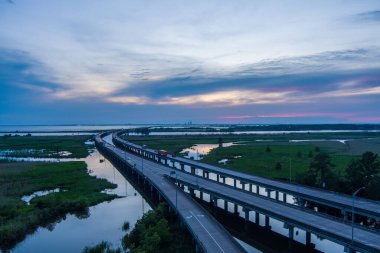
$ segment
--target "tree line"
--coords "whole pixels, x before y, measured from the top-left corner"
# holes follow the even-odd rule
[[[309,170],[298,175],[297,180],[299,183],[315,187],[325,188],[326,189],[350,194],[360,188],[365,186],[365,190],[360,193],[361,196],[376,200],[380,200],[380,178],[379,174],[380,170],[380,162],[378,158],[378,155],[372,152],[366,152],[362,154],[360,158],[352,159],[346,168],[343,175],[334,169],[336,165],[332,163],[330,155],[324,152],[319,152],[310,163]]]

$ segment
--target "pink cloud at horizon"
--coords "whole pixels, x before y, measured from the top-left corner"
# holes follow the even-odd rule
[[[249,115],[229,115],[220,117],[220,118],[225,119],[240,119],[259,118],[293,118],[314,117],[329,117],[342,118],[346,118],[354,115],[351,113],[280,113],[278,114],[269,114]]]
[[[347,119],[347,122],[354,123],[380,123],[380,117],[370,117],[372,116],[363,117],[357,116],[359,117],[351,117]]]

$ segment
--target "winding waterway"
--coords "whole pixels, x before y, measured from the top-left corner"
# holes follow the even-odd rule
[[[32,252],[49,253],[53,252],[57,253],[78,252],[82,252],[86,246],[93,246],[103,241],[108,241],[115,247],[121,247],[121,239],[124,234],[121,228],[124,221],[129,221],[132,228],[137,220],[146,212],[152,208],[149,205],[136,190],[120,173],[114,166],[97,151],[96,151],[84,159],[91,174],[117,184],[117,188],[107,192],[117,194],[122,197],[113,200],[109,202],[104,202],[90,208],[90,217],[81,220],[74,215],[67,215],[66,219],[61,221],[50,227],[50,230],[46,228],[39,228],[35,233],[30,235],[22,242],[15,247],[11,252],[18,253]],[[103,163],[99,163],[100,159],[105,159]]]

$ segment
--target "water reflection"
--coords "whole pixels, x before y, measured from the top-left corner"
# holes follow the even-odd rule
[[[0,160],[10,161],[21,162],[64,162],[79,161],[83,161],[86,159],[80,158],[53,158],[35,157],[16,157],[0,156]]]
[[[179,153],[186,154],[184,157],[189,158],[195,160],[200,160],[211,151],[211,150],[216,148],[219,147],[219,144],[196,144],[192,146],[183,150]],[[229,147],[234,145],[238,145],[238,143],[230,142],[228,143],[222,143],[222,147]]]
[[[109,202],[104,202],[88,209],[91,216],[85,219],[81,219],[73,215],[67,215],[66,219],[56,224],[53,224],[47,228],[39,228],[34,234],[30,235],[14,249],[10,252],[20,253],[25,252],[36,252],[47,253],[54,252],[58,253],[75,252],[81,252],[87,246],[94,246],[103,240],[108,241],[115,247],[121,247],[121,239],[124,234],[121,229],[122,223],[128,220],[132,228],[136,222],[143,214],[152,209],[149,205],[141,196],[133,186],[128,182],[112,164],[96,151],[85,159],[91,174],[100,178],[104,178],[113,183],[117,184],[117,188],[110,191],[124,197],[113,200]],[[105,159],[103,163],[99,163],[99,159]]]
[[[21,197],[21,200],[27,203],[27,205],[29,205],[31,200],[36,197],[44,196],[49,194],[52,193],[60,192],[60,190],[59,188],[55,188],[57,189],[41,191],[37,191],[29,195],[25,195]]]

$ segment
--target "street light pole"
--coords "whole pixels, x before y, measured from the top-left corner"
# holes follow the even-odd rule
[[[170,176],[174,174],[175,174],[176,180],[176,185],[175,183],[176,191],[176,201],[175,199],[176,203],[175,201],[176,212],[178,211],[177,206],[177,202],[178,188],[178,179],[176,171],[174,171],[174,170],[170,172]]]
[[[360,191],[365,189],[367,187],[361,187],[352,194],[352,224],[351,243],[352,247],[354,243],[354,225],[355,215],[354,211],[355,197]]]
[[[141,153],[141,158],[142,170],[142,174],[144,177],[144,166],[143,162],[144,158],[143,154],[144,152],[143,153],[144,147],[145,146],[142,146]]]
[[[196,184],[199,189],[198,180],[198,170],[199,169],[195,168],[195,172],[196,176],[195,174],[196,180]]]
[[[177,205],[177,198],[178,186],[178,182],[177,173],[175,173],[176,175],[176,212],[178,212]]]

